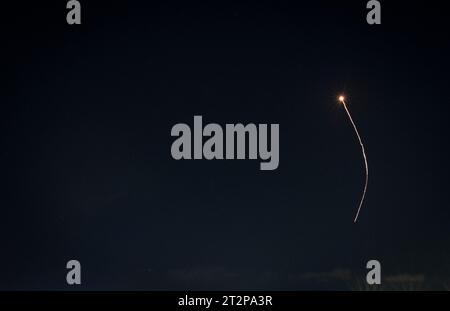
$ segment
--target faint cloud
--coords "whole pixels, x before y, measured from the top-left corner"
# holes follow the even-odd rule
[[[326,272],[319,272],[305,273],[301,275],[300,276],[301,279],[306,280],[311,280],[323,282],[330,281],[347,281],[351,279],[351,271],[347,269],[336,269]]]
[[[393,275],[387,276],[385,277],[385,281],[391,283],[423,283],[426,277],[422,274],[399,274],[397,275]]]

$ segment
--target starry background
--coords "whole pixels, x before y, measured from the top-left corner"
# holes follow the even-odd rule
[[[140,2],[82,1],[82,26],[67,26],[65,1],[37,1],[2,4],[0,133],[0,290],[64,289],[105,290],[174,290],[200,289],[265,290],[358,289],[366,274],[365,263],[372,258],[381,261],[384,283],[423,289],[446,289],[450,284],[450,216],[448,199],[449,153],[448,141],[450,48],[448,18],[442,4],[382,1],[382,25],[371,26],[366,23],[366,1],[280,1]],[[202,115],[205,123],[280,123],[280,165],[276,171],[259,171],[259,161],[175,161],[170,157],[171,127],[178,122],[193,124],[193,115]],[[340,93],[346,94],[350,109],[366,144],[371,176],[367,197],[358,224],[352,222],[364,182],[363,165],[359,146],[345,112],[336,100]],[[78,259],[82,266],[82,285],[74,289],[65,283],[67,260]]]

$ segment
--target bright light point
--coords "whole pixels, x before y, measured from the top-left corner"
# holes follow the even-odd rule
[[[338,96],[340,97],[338,98],[340,102],[344,102],[345,98],[345,97],[341,95],[342,96]]]

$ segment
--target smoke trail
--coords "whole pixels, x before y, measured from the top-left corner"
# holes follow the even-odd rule
[[[360,144],[365,165],[365,175],[366,173],[364,189],[362,196],[356,215],[354,219],[354,223],[356,223],[366,194],[368,183],[369,174],[367,158],[365,153],[365,149],[362,140],[355,124],[348,109],[343,96],[342,96],[338,99],[342,102],[346,112],[352,124]]]

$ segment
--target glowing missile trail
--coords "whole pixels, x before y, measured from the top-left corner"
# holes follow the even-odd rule
[[[362,196],[354,221],[356,223],[366,194],[368,183],[369,174],[367,158],[365,153],[365,149],[362,140],[355,124],[353,120],[345,102],[345,97],[341,95],[338,99],[342,103],[351,123],[352,123],[353,127],[358,139],[360,144],[365,165],[365,183],[363,192]]]

